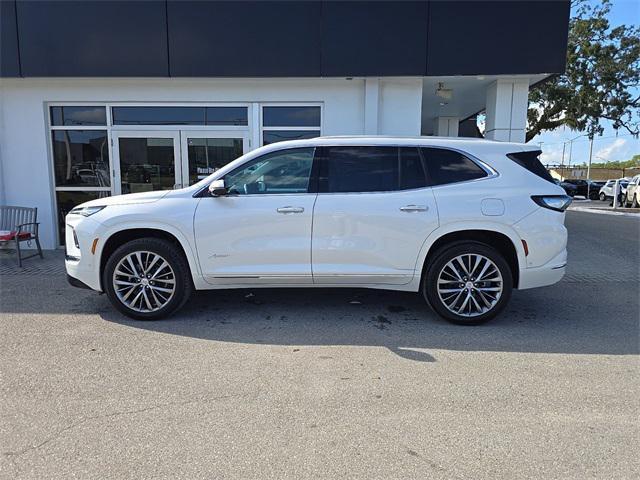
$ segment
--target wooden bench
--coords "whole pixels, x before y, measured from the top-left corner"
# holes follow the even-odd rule
[[[22,260],[38,256],[43,257],[38,235],[37,208],[22,207],[14,206],[0,206],[0,244],[15,243],[19,266],[22,267]],[[27,256],[23,256],[20,246],[21,242],[30,242],[35,241],[37,252]]]

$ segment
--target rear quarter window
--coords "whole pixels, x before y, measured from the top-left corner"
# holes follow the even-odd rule
[[[469,181],[481,178],[488,176],[487,172],[465,155],[457,151],[435,148],[423,148],[421,149],[426,165],[430,184],[434,186],[439,185]]]
[[[507,157],[527,170],[541,178],[555,184],[550,174],[540,161],[539,156],[542,152],[539,150],[532,151],[518,152],[507,154]]]

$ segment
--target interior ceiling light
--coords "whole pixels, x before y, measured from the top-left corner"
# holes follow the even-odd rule
[[[445,100],[451,100],[453,95],[453,90],[451,89],[447,89],[445,88],[443,83],[441,81],[439,84],[438,82],[438,87],[435,93],[439,97]]]

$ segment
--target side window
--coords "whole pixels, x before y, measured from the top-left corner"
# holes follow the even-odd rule
[[[225,184],[231,194],[245,195],[254,194],[284,194],[307,193],[308,189],[314,153],[314,148],[299,148],[279,151],[266,154],[250,161],[246,164],[224,176]]]
[[[487,173],[475,163],[464,155],[458,152],[444,149],[432,148],[423,148],[422,151],[425,159],[428,172],[432,185],[440,185],[459,182],[468,181],[480,178],[486,177]]]
[[[326,191],[334,193],[391,191],[397,189],[398,169],[398,147],[380,147],[346,146],[344,147],[328,147],[326,166],[327,187]]]
[[[426,179],[421,159],[418,150],[414,148],[364,146],[342,146],[340,147],[328,147],[325,151],[325,161],[321,175],[321,191],[333,193],[383,192],[418,188],[426,186]]]
[[[400,190],[412,189],[424,187],[427,185],[423,163],[417,148],[413,147],[400,147],[400,169],[399,176]]]

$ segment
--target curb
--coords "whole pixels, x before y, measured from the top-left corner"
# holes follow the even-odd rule
[[[640,219],[640,213],[631,213],[618,211],[597,209],[593,208],[581,207],[569,207],[568,211],[574,211],[590,213],[619,216],[629,217],[633,218]]]

